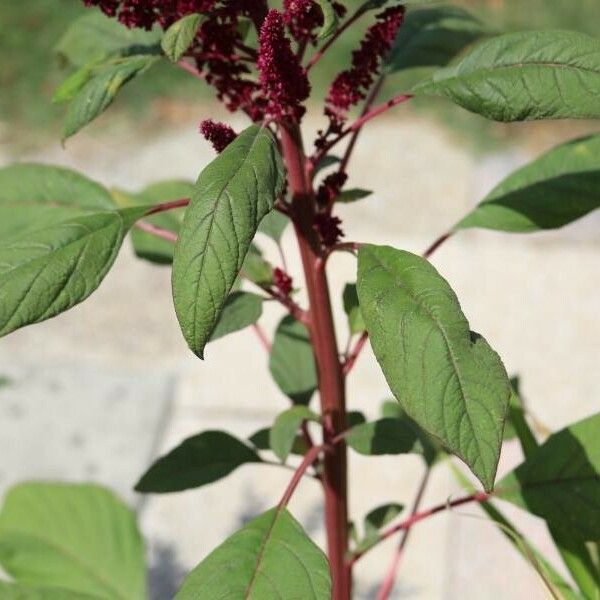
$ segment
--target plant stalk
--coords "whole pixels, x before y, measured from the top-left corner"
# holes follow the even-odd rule
[[[346,428],[345,387],[338,351],[322,247],[312,226],[315,207],[314,191],[310,179],[300,131],[297,125],[281,124],[282,153],[287,168],[289,190],[292,196],[291,213],[303,266],[309,300],[308,327],[313,346],[319,379],[319,390],[323,423],[323,445],[330,445],[335,437]],[[333,583],[333,600],[349,600],[351,591],[351,572],[345,557],[348,549],[347,472],[346,444],[342,442],[334,445],[324,456],[322,481],[325,500],[325,522],[329,560]]]

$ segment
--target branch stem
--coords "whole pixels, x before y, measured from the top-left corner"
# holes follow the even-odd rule
[[[423,252],[422,257],[426,259],[429,259],[441,245],[443,245],[453,234],[453,232],[449,232],[444,234],[438,238]]]

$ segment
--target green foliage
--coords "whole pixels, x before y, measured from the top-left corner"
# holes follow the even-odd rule
[[[318,384],[314,355],[308,331],[306,326],[289,315],[282,319],[277,328],[274,339],[269,361],[269,371],[282,392],[296,404],[308,404]]]
[[[257,322],[262,314],[262,305],[263,301],[260,296],[246,292],[238,291],[232,293],[227,299],[220,314],[219,318],[209,340],[213,341],[232,333],[239,331]]]
[[[294,446],[297,437],[298,431],[302,423],[306,421],[320,422],[320,416],[304,406],[294,406],[279,414],[274,423],[270,431],[269,438],[269,443],[270,447],[278,458],[285,463]]]
[[[0,288],[4,297],[0,308],[0,335],[4,335],[26,325],[42,321],[67,310],[88,297],[99,285],[114,262],[125,235],[136,220],[143,216],[147,209],[139,207],[115,211],[86,214],[46,225],[41,224],[36,230],[23,232],[0,243]]]
[[[426,431],[440,439],[449,450],[465,461],[487,490],[492,489],[500,452],[504,422],[510,394],[510,384],[501,360],[482,337],[471,333],[454,292],[429,262],[408,252],[365,244],[359,251],[358,266],[358,292],[362,314],[366,324],[373,350],[392,391],[409,416]]]
[[[250,281],[262,287],[269,286],[273,283],[273,267],[263,256],[261,251],[255,244],[251,244],[241,269],[240,275],[246,278]]]
[[[203,20],[203,15],[196,13],[192,13],[180,19],[171,25],[165,32],[161,41],[161,46],[164,52],[171,61],[177,62],[186,52],[192,43]]]
[[[377,507],[365,515],[363,522],[363,536],[356,540],[354,552],[364,552],[376,544],[379,539],[380,530],[393,521],[404,509],[403,505],[396,503],[389,503]]]
[[[600,423],[600,413],[574,424],[554,434],[542,445],[528,456],[522,464],[498,483],[496,494],[500,497],[516,504],[543,518],[553,527],[567,531],[583,540],[592,541],[600,539],[600,509],[598,502],[600,495],[600,445],[597,434]]]
[[[386,60],[386,69],[389,74],[406,69],[421,67],[444,67],[470,45],[490,33],[480,20],[462,8],[445,6],[412,11],[407,14],[405,22],[399,31],[393,48]]]
[[[305,533],[300,525],[286,509],[275,508],[270,510],[251,521],[217,548],[189,574],[175,600],[196,600],[200,598],[244,598],[248,600],[264,600],[273,598],[310,598],[316,600],[331,600],[331,581],[326,557]]]
[[[386,418],[375,421],[360,424],[351,428],[345,437],[348,446],[357,452],[364,455],[375,455],[400,454],[412,452],[417,440],[415,432],[406,422],[397,419]]]
[[[491,191],[477,207],[456,225],[455,229],[478,227],[511,232],[529,232],[562,227],[584,216],[600,207],[600,135],[594,135],[563,144],[551,150],[536,160],[513,173]]]
[[[344,310],[348,318],[349,329],[351,334],[355,334],[362,333],[365,329],[365,325],[360,310],[356,286],[356,284],[349,283],[344,287],[343,296],[343,302]]]
[[[100,597],[73,591],[59,587],[33,586],[24,586],[17,584],[7,583],[0,580],[0,596],[5,600],[98,600]]]
[[[136,491],[146,493],[170,493],[200,487],[214,482],[225,477],[243,464],[261,462],[259,455],[244,443],[227,433],[220,431],[206,431],[186,439],[177,447],[157,460],[141,478],[135,487]]]
[[[352,188],[343,191],[335,197],[335,202],[344,203],[352,203],[358,201],[367,197],[371,195],[372,191],[367,190],[360,188]]]
[[[290,221],[288,217],[280,212],[273,210],[264,217],[259,226],[258,231],[273,239],[276,243],[280,242],[283,234]]]
[[[600,118],[600,105],[597,100],[600,89],[600,40],[580,33],[564,31],[542,32],[509,33],[490,39],[480,44],[455,65],[438,71],[429,79],[417,84],[413,90],[415,94],[446,97],[466,109],[493,120],[505,122],[546,119],[577,118]]]
[[[192,351],[202,358],[204,348],[217,322],[220,312],[240,269],[261,220],[270,210],[283,185],[283,165],[273,137],[268,128],[252,125],[241,134],[211,163],[200,174],[192,200],[186,212],[175,250],[172,281],[175,309],[184,336]]]
[[[12,488],[6,496],[0,516],[0,565],[24,590],[14,589],[9,592],[16,598],[32,599],[51,598],[93,598],[109,600],[142,600],[146,598],[146,574],[144,564],[144,549],[133,514],[113,494],[98,486],[48,483],[27,483]],[[59,590],[34,591],[37,586],[48,588],[64,588],[65,595]]]
[[[338,26],[338,16],[334,9],[332,0],[316,0],[323,13],[323,24],[317,38],[324,39],[334,34]]]

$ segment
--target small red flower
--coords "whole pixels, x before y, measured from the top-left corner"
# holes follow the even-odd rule
[[[325,177],[317,192],[317,201],[320,206],[327,206],[340,192],[340,191],[347,179],[347,173],[337,171]]]
[[[201,121],[199,129],[200,133],[210,142],[217,153],[221,153],[237,136],[235,132],[231,127],[224,123],[216,122],[211,119]]]
[[[319,213],[314,217],[313,227],[318,234],[324,246],[330,247],[336,244],[344,235],[344,233],[340,226],[342,222],[338,217],[330,215],[329,213]]]
[[[284,296],[289,296],[293,288],[293,279],[286,272],[279,268],[274,268],[273,273],[273,280],[276,287],[280,293]]]

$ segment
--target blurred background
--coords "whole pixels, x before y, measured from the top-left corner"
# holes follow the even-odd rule
[[[126,243],[117,263],[97,293],[82,305],[46,323],[22,330],[0,340],[0,492],[21,479],[91,480],[107,484],[138,509],[149,549],[153,598],[169,599],[183,575],[246,519],[274,504],[289,479],[287,471],[266,467],[244,467],[228,479],[198,491],[142,499],[131,488],[152,460],[199,430],[223,428],[245,436],[270,423],[287,404],[268,376],[266,355],[248,330],[213,343],[203,364],[188,352],[173,314],[168,270],[138,261]],[[199,122],[208,117],[229,121],[238,131],[246,125],[242,117],[227,115],[201,83],[165,63],[127,85],[111,109],[61,148],[59,139],[64,108],[51,103],[52,92],[68,71],[52,51],[68,24],[87,10],[78,0],[24,0],[0,3],[0,167],[19,159],[72,166],[106,185],[135,190],[160,179],[194,179],[214,153],[196,130]],[[600,218],[595,214],[558,232],[523,236],[480,231],[462,232],[440,249],[432,261],[455,289],[473,329],[484,334],[502,356],[510,374],[520,375],[524,399],[542,429],[554,430],[597,411],[600,388],[599,249]],[[351,164],[350,185],[375,191],[371,198],[341,208],[347,239],[384,243],[419,252],[463,215],[508,173],[559,142],[600,129],[597,123],[559,122],[512,125],[492,124],[442,102],[421,100],[398,108],[366,127]],[[476,508],[466,508],[434,518],[415,529],[402,565],[395,598],[476,599],[488,598],[543,599],[547,594],[536,573]],[[598,35],[600,4],[595,0],[475,0],[461,2],[497,30],[563,28]],[[397,501],[410,504],[422,467],[417,457],[389,457],[375,461],[351,455],[351,511],[357,518],[381,502]],[[375,417],[389,392],[369,350],[350,377],[350,407]],[[312,84],[321,95],[334,74],[346,66],[362,30],[344,37],[314,73]],[[319,491],[307,481],[290,506],[311,533],[322,541]],[[370,554],[358,567],[358,598],[372,598],[394,543]],[[355,278],[353,261],[344,255],[331,261],[330,271],[340,342],[345,343],[345,322],[341,302],[342,286]],[[541,521],[506,505],[506,511],[564,573]],[[461,493],[448,468],[437,466],[423,505],[428,506]],[[297,285],[302,282],[291,231],[282,242]],[[500,474],[522,460],[517,445],[509,441],[503,450]],[[323,123],[319,104],[312,106],[304,127],[308,140]],[[263,318],[270,334],[282,315],[271,305]],[[403,81],[391,78],[385,91],[389,95],[403,91]],[[259,240],[263,249],[277,264],[277,253],[267,238]]]

